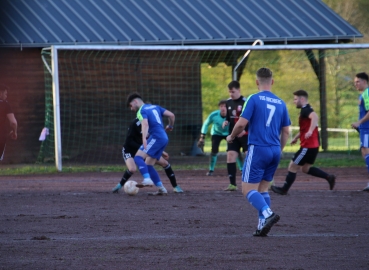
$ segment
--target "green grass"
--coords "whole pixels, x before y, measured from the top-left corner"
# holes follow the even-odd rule
[[[322,167],[366,167],[358,149],[359,142],[358,138],[349,138],[348,142],[340,138],[329,138],[329,147],[330,151],[324,152],[320,152],[315,163],[315,166]],[[59,173],[54,164],[50,163],[46,164],[8,165],[10,166],[2,165],[0,168],[0,175],[23,175],[42,174]],[[85,165],[77,164],[67,165],[63,164],[63,173],[96,172],[96,173],[111,172],[122,172],[126,169],[123,163],[120,165]],[[177,161],[172,164],[174,170],[200,170],[208,167],[208,161],[207,158],[204,162],[187,164],[182,161],[177,162]],[[279,168],[287,168],[290,161],[294,153],[299,149],[299,145],[295,145],[293,146],[287,145],[284,150],[284,154],[280,163]],[[210,136],[207,136],[204,149],[205,153],[210,153],[211,149],[211,145]],[[226,142],[223,140],[220,145],[219,153],[225,154],[226,150]],[[226,163],[222,162],[217,162],[217,168],[226,168]]]
[[[360,153],[357,151],[336,151],[320,152],[315,163],[315,166],[324,168],[329,167],[366,167]],[[44,174],[48,174],[59,173],[54,164],[42,165],[38,164],[30,165],[26,165],[6,166],[4,165],[0,167],[0,175],[21,175]],[[100,173],[109,172],[118,172],[122,173],[125,169],[125,165],[83,165],[78,164],[74,165],[63,165],[63,173],[69,173],[92,172]],[[183,162],[176,162],[172,164],[174,170],[202,170],[208,166],[207,159],[204,159],[202,163],[186,164]],[[284,152],[283,156],[280,162],[279,168],[287,168],[290,161],[294,153],[295,152]],[[217,168],[226,168],[226,162],[217,162]],[[222,150],[223,154],[225,154]]]

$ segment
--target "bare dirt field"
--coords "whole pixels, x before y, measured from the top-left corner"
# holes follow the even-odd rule
[[[205,176],[206,170],[176,171],[178,182],[184,190],[184,194],[174,194],[165,175],[159,171],[170,195],[159,197],[146,195],[155,188],[143,188],[136,196],[129,196],[123,193],[112,194],[111,189],[120,181],[121,173],[91,173],[18,176],[0,176],[0,269],[369,269],[369,193],[361,191],[368,182],[366,168],[330,168],[325,170],[338,176],[335,190],[329,191],[327,181],[299,173],[296,182],[286,197],[271,193],[272,209],[282,217],[267,236],[262,238],[252,236],[257,224],[257,212],[242,195],[241,191],[231,192],[222,191],[228,184],[226,169],[216,170],[216,176],[210,177]],[[278,169],[274,181],[281,186],[286,174],[286,169]],[[132,179],[141,181],[140,174],[135,174]],[[240,175],[237,180],[240,187]]]

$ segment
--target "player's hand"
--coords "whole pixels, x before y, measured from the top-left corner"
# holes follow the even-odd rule
[[[200,148],[203,148],[205,144],[204,140],[203,139],[199,139],[198,144],[197,142],[197,146]]]
[[[356,123],[352,123],[351,126],[352,128],[357,129],[358,129],[360,125],[359,122],[354,122]]]
[[[229,123],[227,122],[229,121],[224,121],[222,125],[223,130]]]
[[[298,139],[296,138],[292,140],[291,141],[290,143],[291,145],[296,144]]]
[[[167,131],[172,131],[173,130],[173,126],[167,125],[165,129]]]
[[[169,160],[169,154],[167,152],[163,151],[162,156],[165,160]]]
[[[143,143],[143,147],[146,151],[147,147],[147,142],[146,138],[143,138],[143,142],[142,145]]]
[[[12,130],[9,134],[9,137],[14,140],[18,139],[17,138],[17,133],[14,133]]]
[[[226,138],[226,139],[228,143],[232,143],[234,139],[231,135],[228,135]]]
[[[311,137],[312,135],[312,131],[311,133],[310,131],[305,134],[305,139],[307,139]]]

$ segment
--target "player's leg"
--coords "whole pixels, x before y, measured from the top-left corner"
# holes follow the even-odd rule
[[[215,166],[217,161],[217,157],[218,155],[220,142],[225,138],[224,136],[214,135],[211,136],[212,145],[210,157],[209,168],[209,172],[205,175],[210,176],[212,176],[214,172]]]
[[[169,162],[162,156],[157,162],[156,164],[160,165],[164,170],[166,174],[169,179],[175,193],[182,193],[183,191],[179,185],[177,184],[175,175],[173,170]]]
[[[147,149],[145,150],[147,154],[147,157],[145,161],[148,171],[150,178],[159,189],[158,191],[153,193],[148,193],[151,195],[167,195],[168,193],[163,184],[161,181],[159,174],[157,172],[154,167],[155,163],[161,158],[164,150],[168,142],[169,141],[165,138],[154,138],[151,135],[147,141]]]
[[[150,176],[147,164],[145,163],[147,159],[148,155],[143,151],[143,147],[142,145],[135,155],[134,158],[135,163],[144,179],[141,184],[138,184],[137,187],[153,186],[154,184]]]
[[[245,158],[247,156],[248,146],[248,135],[247,135],[240,138],[239,139],[244,155]],[[243,170],[243,160],[242,153],[240,152],[236,160],[240,171],[242,172]]]
[[[332,174],[329,174],[320,169],[316,167],[312,167],[318,154],[319,150],[318,148],[308,148],[308,150],[306,154],[304,159],[305,163],[302,167],[302,172],[309,174],[316,177],[322,178],[328,181],[330,189],[331,190],[334,188],[336,176]]]
[[[125,171],[123,176],[121,179],[120,183],[117,184],[112,190],[113,193],[118,193],[119,191],[133,174],[136,172],[136,165],[133,158],[134,153],[127,148],[123,147],[122,152],[123,157],[126,165],[127,167],[126,171]]]
[[[291,161],[290,162],[288,168],[288,172],[283,186],[282,187],[274,186],[276,185],[271,186],[272,191],[278,194],[282,195],[286,195],[293,184],[296,178],[297,172],[300,168],[302,166],[305,164],[305,160],[308,149],[306,148],[300,148],[295,154]]]
[[[240,153],[237,158],[236,161],[238,169],[242,172],[243,165],[242,158],[242,154]]]
[[[360,129],[360,140],[361,152],[367,168],[368,174],[369,172],[369,130],[367,129]],[[368,182],[368,186],[363,189],[363,191],[369,191],[369,184]]]
[[[248,152],[245,162],[244,169],[242,176],[242,192],[252,206],[258,210],[259,216],[259,221],[264,216],[265,221],[260,230],[255,232],[254,236],[266,236],[274,224],[278,222],[279,216],[272,211],[270,207],[270,197],[264,194],[268,192],[269,182],[273,179],[274,173],[279,163],[280,151],[280,147],[259,147],[251,145]],[[265,180],[261,179],[265,178]]]
[[[246,137],[243,137],[239,138],[235,138],[232,143],[228,143],[227,146],[227,167],[230,184],[229,185],[225,190],[228,191],[234,191],[238,189],[237,187],[236,178],[237,171],[236,160],[239,155],[241,149],[245,143]]]
[[[159,188],[160,189],[156,192],[152,192],[148,194],[150,195],[167,195],[168,193],[166,189],[161,181],[160,177],[156,170],[155,171],[154,165],[157,161],[156,159],[150,156],[149,155],[146,159],[147,166],[150,177],[153,182],[154,182],[155,186]]]
[[[237,189],[236,178],[237,169],[236,164],[236,159],[239,154],[240,153],[236,150],[237,146],[236,148],[234,144],[235,140],[233,143],[228,143],[227,156],[227,168],[230,185],[224,190],[229,191],[236,191],[238,188]]]

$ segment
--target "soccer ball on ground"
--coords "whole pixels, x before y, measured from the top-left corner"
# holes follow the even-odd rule
[[[130,180],[125,183],[123,188],[124,188],[125,193],[131,196],[136,195],[138,193],[139,189],[140,188],[136,187],[137,183],[136,181]]]

